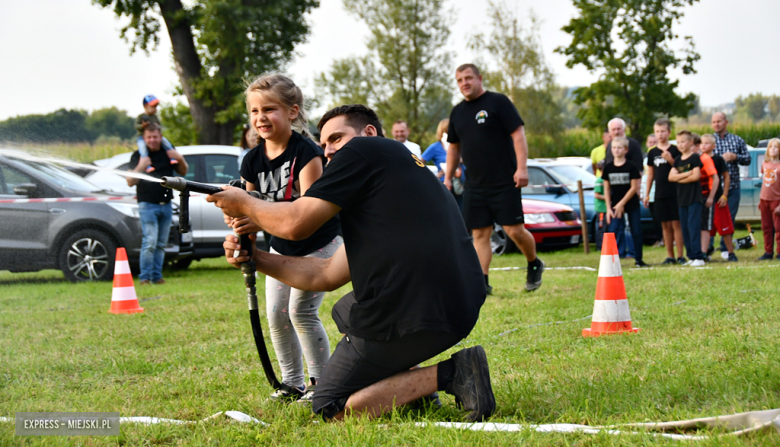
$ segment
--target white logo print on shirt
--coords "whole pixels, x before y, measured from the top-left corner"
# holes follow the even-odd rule
[[[630,184],[630,173],[609,173],[609,179],[610,185],[625,185]]]

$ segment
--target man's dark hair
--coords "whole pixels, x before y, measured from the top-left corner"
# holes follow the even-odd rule
[[[459,73],[467,69],[471,69],[476,76],[481,76],[480,71],[477,66],[471,63],[461,64],[456,70],[456,73]]]
[[[350,104],[336,107],[326,112],[317,124],[317,129],[321,131],[326,122],[338,116],[345,116],[346,124],[354,128],[359,132],[363,130],[367,125],[371,125],[376,128],[378,136],[383,137],[384,135],[380,121],[376,113],[368,107],[360,104]]]
[[[670,133],[671,131],[671,121],[665,118],[659,118],[659,119],[655,121],[654,125],[659,126],[666,126]]]
[[[158,124],[157,123],[151,122],[144,128],[143,132],[150,131],[158,131],[162,134],[162,127]]]

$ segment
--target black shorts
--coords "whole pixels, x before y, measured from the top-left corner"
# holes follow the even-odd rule
[[[705,203],[702,204],[701,223],[701,231],[710,231],[713,229],[714,221],[714,209],[716,205],[716,201],[712,207],[706,207]]]
[[[315,413],[329,419],[343,411],[348,398],[354,393],[400,372],[405,371],[445,351],[459,342],[463,338],[446,332],[436,331],[419,331],[390,341],[368,340],[349,334],[349,313],[355,301],[354,292],[350,292],[339,300],[333,307],[332,314],[340,332],[346,334],[339,342],[327,363],[317,383],[312,408]]]
[[[524,220],[521,191],[512,185],[504,187],[492,188],[466,188],[463,195],[464,199],[463,212],[466,225],[468,229],[492,227],[495,222],[501,225],[510,225],[523,224]]]
[[[672,197],[656,198],[654,202],[655,218],[661,222],[680,221],[678,203],[676,196],[670,196]]]

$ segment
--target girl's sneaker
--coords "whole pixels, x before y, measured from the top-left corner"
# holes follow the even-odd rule
[[[316,386],[308,386],[305,393],[296,401],[297,404],[310,406],[312,404],[314,396]]]
[[[306,387],[305,386],[300,388],[294,387],[290,387],[289,385],[282,383],[280,389],[274,391],[270,397],[271,400],[279,402],[283,402],[287,403],[296,401],[302,397],[303,397]]]
[[[772,253],[766,253],[757,259],[760,261],[763,260],[772,260],[773,258],[773,257]]]

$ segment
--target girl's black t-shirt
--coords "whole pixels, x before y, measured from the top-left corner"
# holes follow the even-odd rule
[[[305,166],[314,159],[320,159],[325,164],[324,152],[312,140],[297,133],[293,132],[286,148],[282,154],[272,160],[268,159],[265,152],[264,141],[247,153],[243,160],[240,172],[242,177],[255,185],[255,189],[260,193],[262,199],[271,202],[294,201],[300,197],[300,173]],[[323,247],[333,240],[341,232],[337,215],[321,227],[309,238],[299,241],[291,241],[271,235],[270,244],[280,254],[291,256],[304,256]]]

